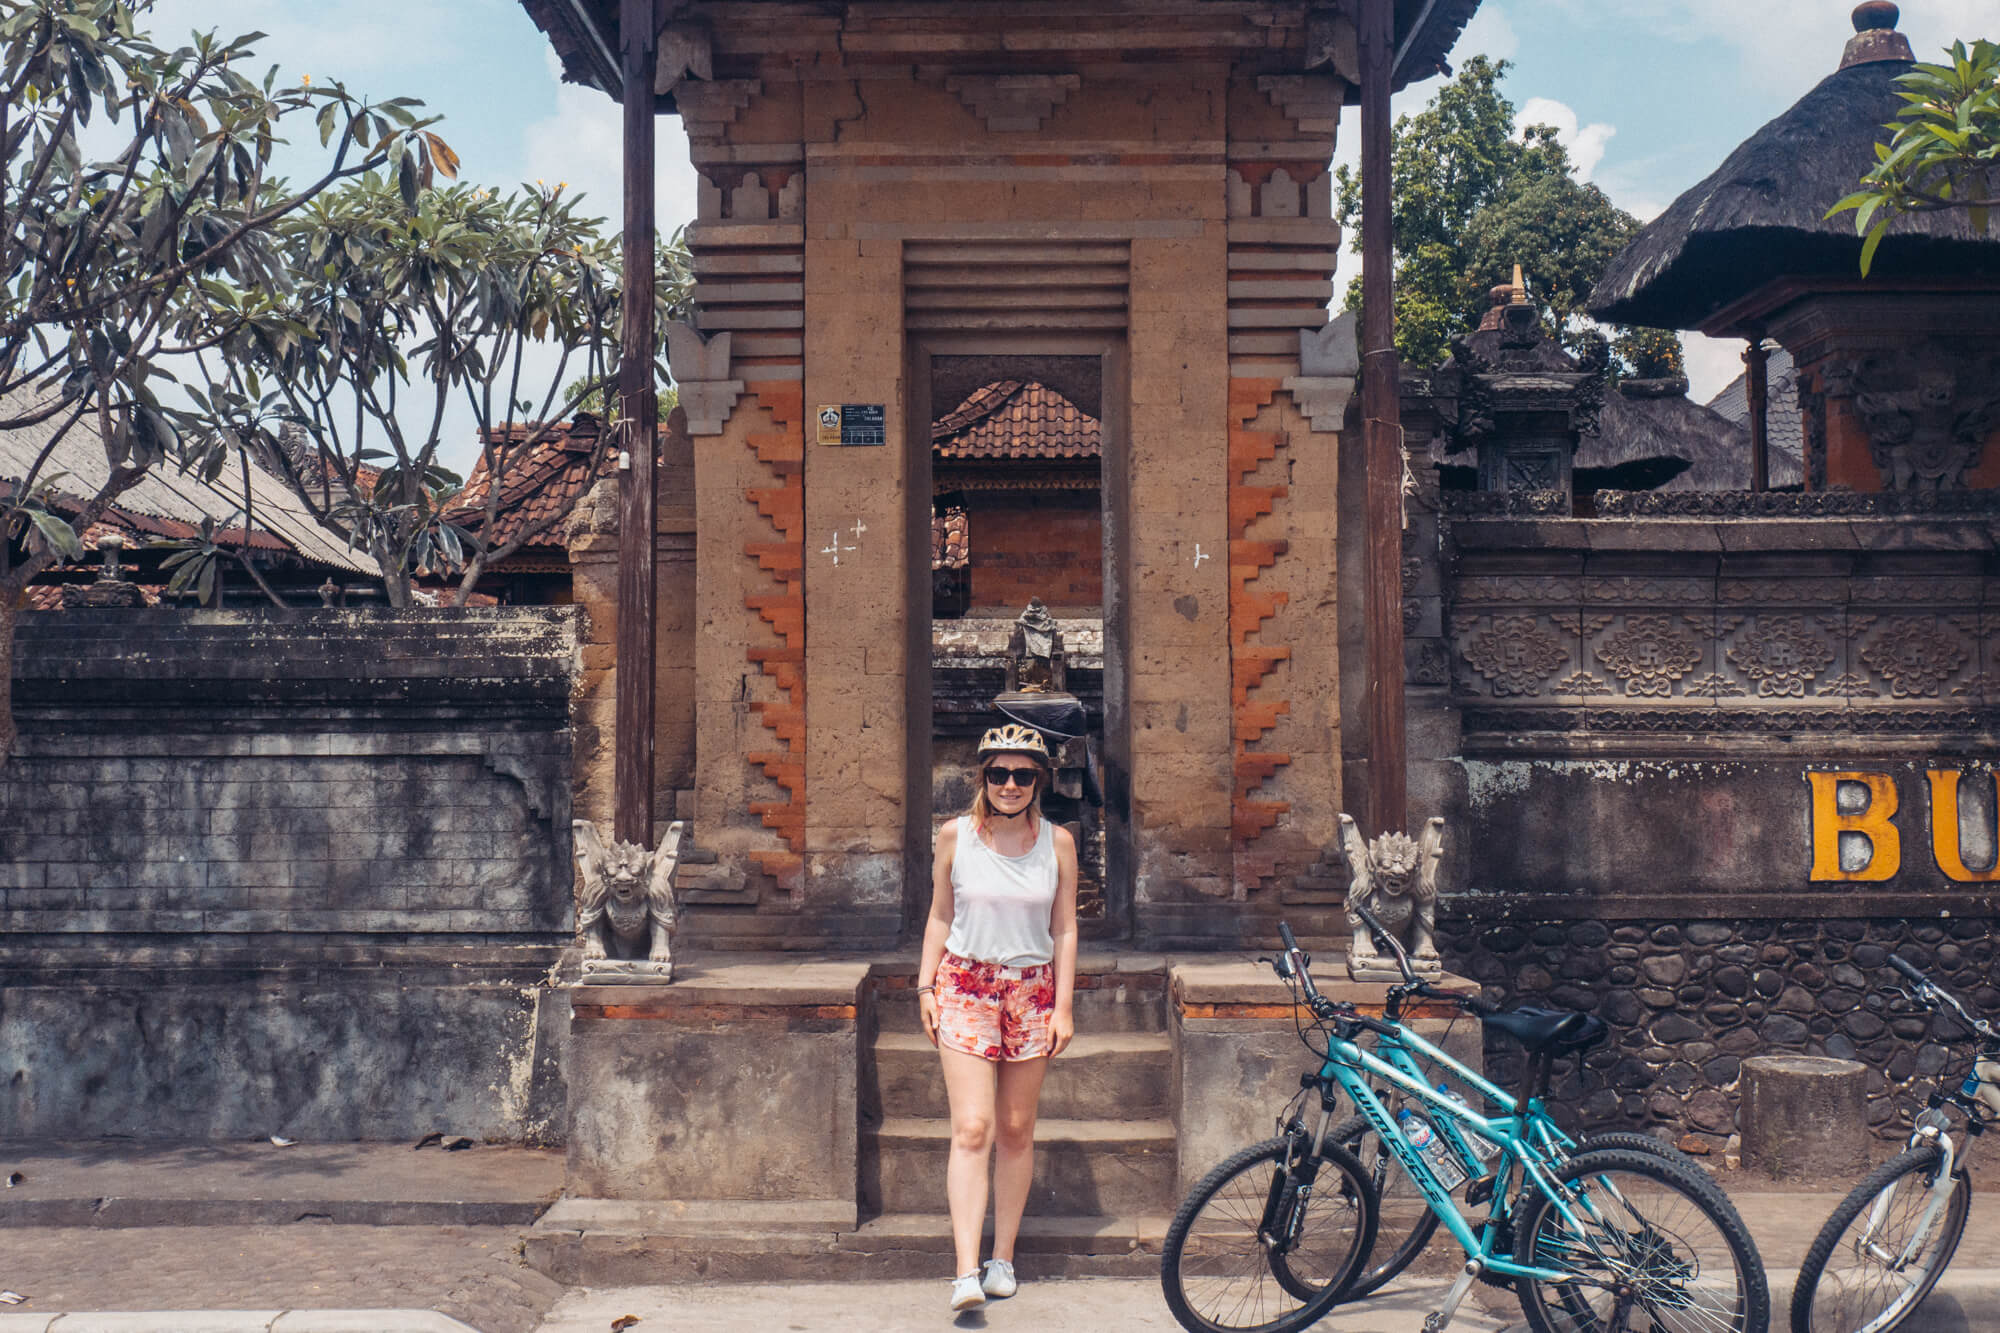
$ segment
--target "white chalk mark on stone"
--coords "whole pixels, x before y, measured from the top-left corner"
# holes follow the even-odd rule
[[[1200,545],[1197,543],[1193,560],[1194,567],[1198,570],[1202,561],[1212,558],[1211,554],[1203,552]]]
[[[836,530],[832,536],[830,545],[822,549],[821,553],[830,555],[834,566],[840,565],[840,556],[844,553],[850,553],[858,548],[842,545],[840,532]]]
[[[857,520],[853,526],[853,533],[856,539],[857,547],[860,540],[867,530],[864,522]]]

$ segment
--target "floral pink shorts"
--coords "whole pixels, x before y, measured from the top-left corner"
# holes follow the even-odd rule
[[[940,1046],[989,1060],[1013,1062],[1048,1056],[1051,1050],[1049,1026],[1055,999],[1054,973],[1051,964],[1018,968],[970,960],[946,952],[935,977]]]

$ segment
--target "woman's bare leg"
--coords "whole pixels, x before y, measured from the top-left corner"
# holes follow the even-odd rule
[[[987,1166],[995,1129],[996,1075],[994,1062],[947,1048],[940,1048],[951,1116],[952,1133],[946,1185],[956,1256],[955,1276],[977,1271],[988,1195]]]
[[[993,1257],[1012,1263],[1020,1225],[1032,1181],[1034,1158],[1034,1136],[1039,1095],[1048,1062],[1047,1056],[999,1064],[995,1105],[994,1222]]]

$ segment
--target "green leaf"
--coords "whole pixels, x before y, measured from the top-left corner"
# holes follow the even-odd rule
[[[1874,257],[1887,231],[1889,219],[1885,217],[1876,223],[1865,239],[1860,256],[1860,270],[1864,279],[1869,275]]]
[[[84,549],[78,535],[68,522],[44,509],[34,508],[26,511],[38,535],[47,546],[72,562],[79,561],[84,557]]]

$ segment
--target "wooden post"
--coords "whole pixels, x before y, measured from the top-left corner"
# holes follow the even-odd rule
[[[1399,370],[1394,344],[1390,87],[1393,52],[1393,0],[1363,0],[1360,21],[1363,269],[1362,406],[1365,483],[1364,577],[1369,744],[1367,824],[1377,832],[1407,832],[1405,705],[1401,583],[1403,454],[1400,425]]]
[[[618,390],[621,469],[614,780],[614,830],[617,840],[653,846],[657,583],[655,473],[657,398],[653,372],[655,267],[655,92],[658,29],[654,0],[620,0],[624,175],[622,337]]]
[[[1751,491],[1767,491],[1769,484],[1768,471],[1767,406],[1768,395],[1767,368],[1768,354],[1760,334],[1751,338],[1742,358],[1746,365],[1746,401],[1751,443]]]

